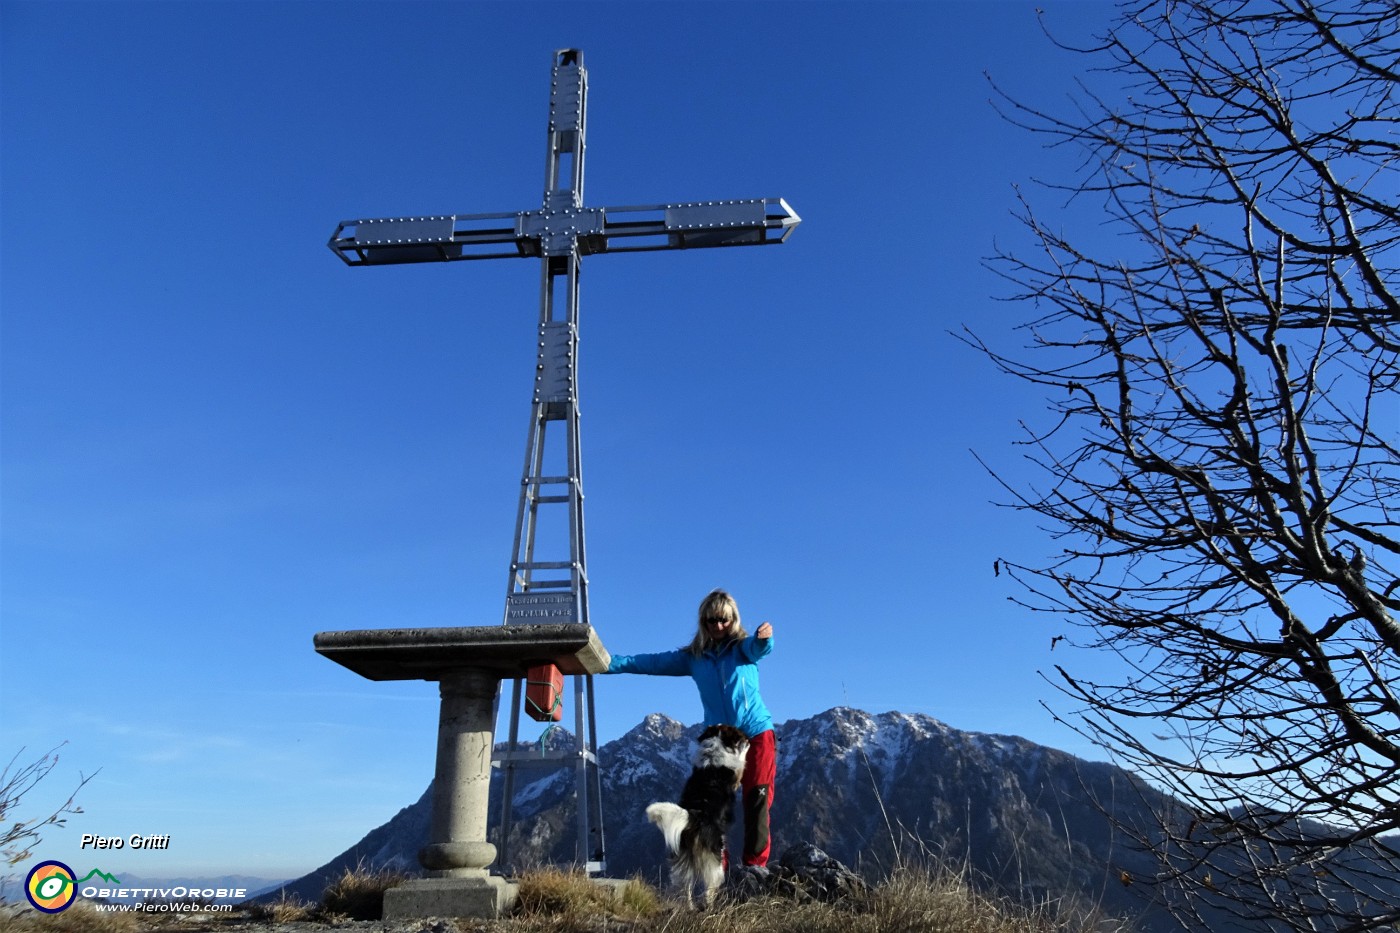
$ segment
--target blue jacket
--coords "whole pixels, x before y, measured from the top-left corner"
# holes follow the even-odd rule
[[[772,718],[760,695],[757,662],[772,651],[773,638],[761,639],[751,636],[741,641],[731,640],[697,658],[686,649],[651,654],[613,655],[607,672],[692,677],[698,687],[703,707],[704,725],[726,724],[735,726],[751,737],[773,728]]]

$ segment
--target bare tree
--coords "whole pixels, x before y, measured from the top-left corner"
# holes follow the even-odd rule
[[[1152,840],[1187,922],[1207,903],[1272,929],[1369,930],[1400,922],[1400,577],[1400,301],[1400,5],[1392,0],[1138,0],[1121,7],[1111,31],[1091,48],[1075,48],[1092,67],[1065,114],[997,94],[1011,121],[1086,156],[1076,177],[1043,186],[1058,198],[1053,225],[1022,195],[1019,214],[1032,244],[998,251],[989,265],[1013,284],[1015,308],[1035,308],[1020,349],[1000,350],[970,332],[964,336],[1012,376],[1045,387],[1051,418],[1027,428],[1026,455],[1040,479],[1021,484],[995,468],[1018,508],[1033,513],[1064,550],[1036,566],[1010,564],[1023,604],[1067,622],[1069,643],[1117,655],[1121,676],[1088,678],[1058,666],[1052,679],[1079,704],[1067,721],[1187,804],[1187,815],[1163,815],[1163,834]]]
[[[65,801],[44,816],[23,820],[15,820],[15,812],[24,797],[49,775],[59,761],[58,748],[54,748],[39,758],[26,763],[20,764],[24,749],[20,750],[0,772],[0,856],[6,864],[15,865],[30,857],[34,846],[41,841],[43,831],[51,827],[60,827],[66,823],[67,816],[81,814],[82,810],[75,802],[78,793],[92,776],[80,776],[78,785]]]

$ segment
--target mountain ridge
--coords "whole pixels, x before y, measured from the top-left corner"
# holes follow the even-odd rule
[[[1160,846],[1162,820],[1185,826],[1190,816],[1181,803],[1113,764],[1085,760],[1013,735],[964,732],[925,714],[893,711],[873,714],[843,706],[777,725],[778,778],[773,797],[774,858],[796,845],[814,845],[876,883],[899,867],[951,869],[984,893],[1030,905],[1080,906],[1127,921],[1137,933],[1163,933],[1182,929],[1159,899],[1165,891],[1150,883],[1160,868],[1155,856],[1129,842],[1138,836]],[[666,853],[659,833],[641,814],[650,802],[676,799],[690,771],[690,757],[701,729],[653,712],[623,735],[599,748],[607,875],[663,883]],[[543,864],[570,864],[576,850],[572,768],[539,773],[526,766],[517,771],[508,865],[492,867],[509,875]],[[328,882],[348,868],[367,867],[419,872],[416,853],[428,841],[432,784],[417,800],[322,867],[282,888],[288,894],[315,902]],[[1375,878],[1364,849],[1332,865],[1379,900],[1400,898],[1400,878]],[[1201,930],[1271,932],[1282,927],[1272,921],[1232,914],[1230,904],[1198,904]],[[496,771],[492,783],[489,839],[497,844],[501,777]],[[1227,878],[1245,855],[1228,851],[1205,867]],[[541,739],[547,749],[572,748],[573,736],[557,727]],[[730,836],[731,852],[741,848],[739,825]]]
[[[1145,877],[1153,870],[1149,855],[1119,851],[1109,820],[1094,799],[1167,801],[1143,782],[1109,764],[1085,761],[1016,736],[964,732],[923,713],[873,713],[839,706],[811,717],[777,725],[778,780],[774,794],[774,856],[793,843],[810,842],[871,878],[910,861],[944,861],[965,869],[1024,901],[1071,896],[1107,906],[1114,912],[1142,916],[1147,908],[1118,881],[1124,871]],[[664,877],[664,853],[659,834],[640,814],[649,802],[675,799],[688,773],[698,725],[685,725],[661,713],[649,713],[632,729],[600,748],[608,874],[617,877],[637,876],[658,884]],[[510,851],[515,868],[574,860],[573,770],[536,774],[525,768],[517,774]],[[322,867],[285,886],[287,893],[314,901],[331,878],[358,864],[417,872],[416,852],[427,842],[432,784],[417,800]],[[492,773],[491,838],[496,841],[501,775]],[[572,735],[557,727],[545,739],[553,747],[572,745]],[[731,848],[738,849],[737,826]]]

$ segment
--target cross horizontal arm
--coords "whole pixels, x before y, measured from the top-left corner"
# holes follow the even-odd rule
[[[544,209],[532,212],[434,216],[343,221],[327,244],[350,266],[559,255],[577,248],[583,254],[783,243],[801,220],[782,198],[772,198],[604,208]]]
[[[669,205],[607,208],[603,233],[606,239],[602,252],[618,252],[744,245],[766,245],[784,242],[800,222],[800,218],[782,198],[728,201],[698,202]]]

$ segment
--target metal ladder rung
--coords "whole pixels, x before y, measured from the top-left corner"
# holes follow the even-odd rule
[[[574,564],[569,561],[535,561],[537,562],[516,563],[511,566],[515,570],[523,570],[527,571],[544,570],[569,570],[574,569]]]

